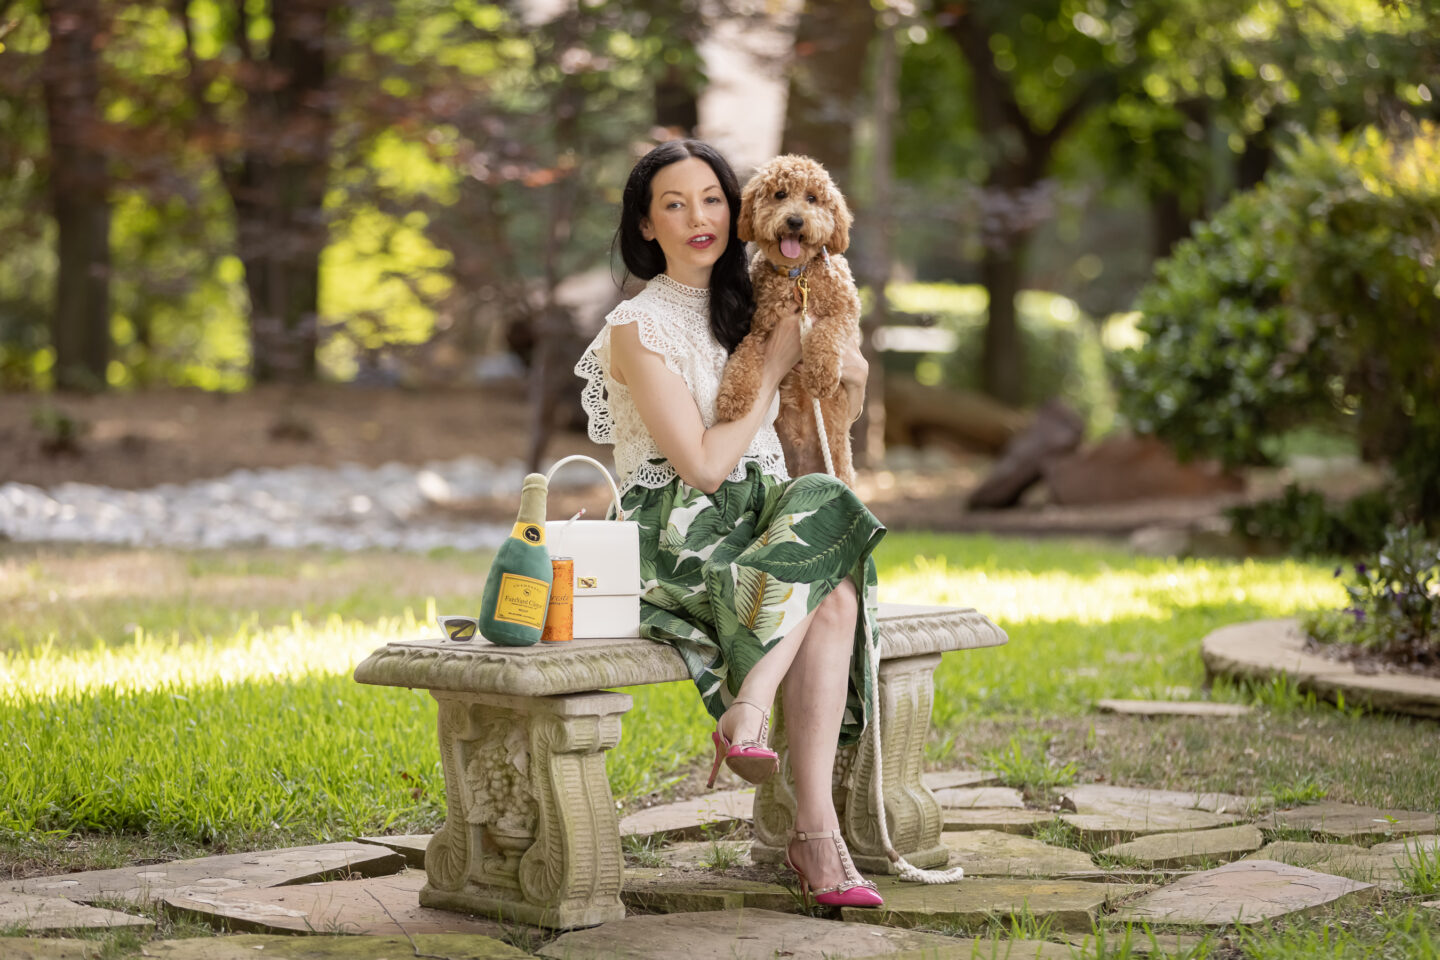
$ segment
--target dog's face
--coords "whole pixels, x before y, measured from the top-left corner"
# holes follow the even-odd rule
[[[767,258],[778,266],[795,266],[817,257],[823,245],[829,253],[841,253],[848,247],[849,231],[853,218],[843,197],[822,165],[808,157],[788,155],[770,161],[758,169],[744,188],[737,226],[739,240],[757,243]]]

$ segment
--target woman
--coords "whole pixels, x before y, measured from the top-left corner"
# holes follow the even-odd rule
[[[757,784],[779,768],[767,741],[768,713],[777,691],[782,691],[797,809],[786,860],[801,877],[802,893],[828,905],[879,906],[882,898],[857,872],[841,837],[830,788],[837,744],[855,742],[863,728],[870,682],[864,616],[874,632],[875,574],[870,554],[885,530],[848,488],[824,475],[789,480],[773,422],[778,411],[778,384],[800,358],[799,315],[781,326],[769,341],[760,399],[740,421],[715,423],[715,402],[726,358],[748,331],[755,304],[744,251],[735,231],[741,191],[731,167],[712,147],[696,141],[668,141],[637,162],[624,189],[618,241],[628,272],[649,282],[640,294],[616,308],[577,366],[594,441],[613,444],[626,516],[641,523],[642,635],[677,647],[717,724],[710,786],[723,759],[741,777]],[[856,348],[845,357],[843,377],[853,417],[860,411],[868,367]]]

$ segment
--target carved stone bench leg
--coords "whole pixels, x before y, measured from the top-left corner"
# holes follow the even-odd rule
[[[933,697],[933,670],[941,662],[939,653],[882,661],[879,672],[884,798],[892,842],[899,853],[918,868],[942,867],[948,860],[948,850],[941,841],[943,814],[936,798],[922,782],[923,748],[928,733]],[[868,730],[859,745],[842,749],[837,757],[834,787],[836,809],[853,858],[863,872],[880,874],[895,872],[885,854],[873,801],[874,761]],[[783,862],[787,836],[794,823],[795,803],[782,710],[777,709],[772,724],[772,747],[781,754],[781,773],[758,787],[754,807],[755,839],[751,857],[757,862]]]
[[[423,905],[562,929],[594,925],[625,916],[620,895],[623,863],[615,804],[606,777],[604,752],[619,743],[622,716],[633,704],[630,695],[607,692],[541,697],[458,694],[432,690],[439,704],[439,743],[445,777],[447,820],[426,849],[427,883],[419,895]]]

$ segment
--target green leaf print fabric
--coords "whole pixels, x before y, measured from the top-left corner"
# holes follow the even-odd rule
[[[744,480],[726,482],[711,495],[675,479],[662,488],[632,487],[621,500],[628,519],[639,521],[642,580],[641,635],[672,644],[679,650],[710,714],[717,719],[734,699],[748,671],[846,577],[852,575],[861,597],[861,611],[878,643],[876,575],[872,552],[886,531],[853,492],[832,477],[816,474],[780,482],[751,464]],[[858,619],[840,744],[854,742],[863,730],[870,683],[865,624]]]

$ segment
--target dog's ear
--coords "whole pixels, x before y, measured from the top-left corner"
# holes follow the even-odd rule
[[[742,242],[753,242],[755,238],[755,232],[753,224],[753,218],[755,210],[755,198],[760,188],[761,179],[758,175],[752,177],[742,191],[741,204],[737,216],[737,237]]]
[[[826,245],[828,252],[837,254],[842,253],[848,248],[850,237],[850,228],[853,222],[853,217],[842,194],[832,183],[829,190],[834,210],[835,225]]]

